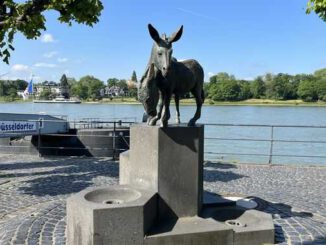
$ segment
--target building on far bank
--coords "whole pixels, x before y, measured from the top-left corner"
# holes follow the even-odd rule
[[[52,94],[55,96],[57,96],[68,95],[64,97],[69,97],[69,89],[68,87],[64,87],[59,84],[52,81],[49,82],[47,81],[44,82],[40,84],[35,84],[35,90],[36,88],[35,96],[38,97],[40,96],[43,91],[47,90]]]
[[[128,89],[124,88],[121,88],[117,86],[115,86],[107,87],[109,86],[105,87],[105,95],[109,96],[107,97],[125,96],[128,94]]]

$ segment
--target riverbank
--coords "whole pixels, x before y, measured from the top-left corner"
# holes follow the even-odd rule
[[[301,100],[281,100],[259,99],[251,99],[243,101],[213,101],[207,98],[204,104],[205,105],[217,105],[215,106],[224,105],[222,106],[228,105],[232,106],[237,105],[241,106],[242,105],[268,106],[326,106],[326,102],[319,101],[317,102],[305,102]],[[105,103],[116,104],[139,104],[141,103],[134,98],[113,98],[112,100],[110,99],[104,99],[100,101],[96,102],[91,102],[83,101],[83,103],[99,103],[107,104]],[[183,105],[194,105],[196,104],[195,99],[191,98],[189,99],[184,99],[180,100],[180,104]],[[174,104],[174,100],[171,100],[171,104]]]
[[[315,102],[305,102],[301,100],[282,100],[260,99],[252,99],[241,101],[214,101],[206,98],[204,105],[219,106],[250,106],[299,106],[318,107],[322,107],[326,106],[326,102],[321,101]],[[82,100],[82,104],[126,104],[130,105],[134,104],[137,105],[142,104],[134,98],[123,97],[119,97],[110,99],[109,98],[105,98],[101,100],[95,101]],[[31,102],[34,100],[25,100],[19,99],[12,101],[5,100],[3,97],[0,97],[0,103],[22,103]],[[181,105],[196,105],[195,99],[190,98],[188,99],[183,99],[179,101]],[[174,100],[171,100],[171,104],[174,104]]]

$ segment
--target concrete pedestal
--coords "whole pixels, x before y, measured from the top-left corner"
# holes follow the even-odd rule
[[[123,154],[122,159],[120,173],[120,184],[129,184],[136,187],[150,189],[159,193],[160,201],[161,210],[165,213],[159,216],[164,216],[189,217],[197,215],[201,212],[203,193],[203,157],[204,127],[201,125],[194,127],[190,127],[183,125],[170,126],[166,128],[148,126],[143,124],[139,124],[131,126],[130,150],[128,151],[129,157]]]

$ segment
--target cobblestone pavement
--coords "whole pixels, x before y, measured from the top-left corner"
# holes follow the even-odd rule
[[[65,244],[65,201],[68,196],[85,188],[91,186],[111,184],[116,184],[118,180],[118,164],[103,158],[43,158],[27,156],[1,155],[0,160],[0,245],[15,244],[56,244],[54,245]],[[261,206],[264,211],[272,214],[276,230],[276,244],[326,244],[326,167],[301,167],[242,165],[207,163],[204,172],[205,188],[210,191],[234,195],[254,196],[260,198],[265,205]]]

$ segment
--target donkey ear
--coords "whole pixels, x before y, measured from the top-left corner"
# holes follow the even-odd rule
[[[158,43],[161,39],[157,30],[150,24],[148,24],[148,28],[150,35],[155,42]]]
[[[171,35],[170,40],[171,43],[174,42],[178,41],[181,37],[183,32],[183,25],[182,25],[177,32],[175,32]]]

